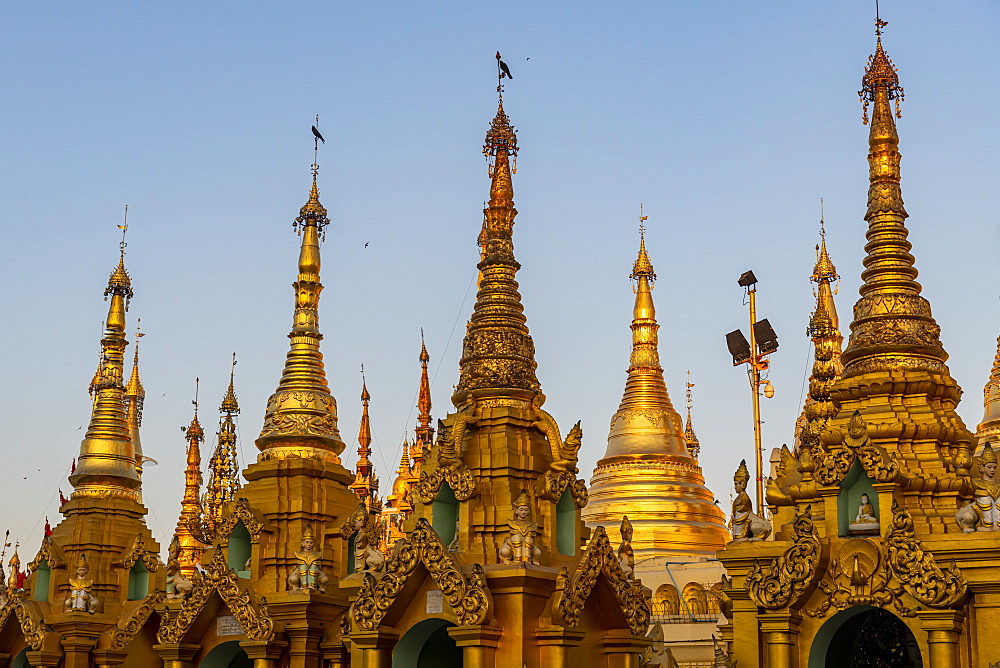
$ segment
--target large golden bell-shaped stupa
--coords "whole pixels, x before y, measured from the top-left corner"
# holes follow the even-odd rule
[[[610,532],[620,523],[623,514],[628,516],[635,530],[632,544],[636,557],[703,555],[710,558],[730,540],[723,512],[714,502],[714,496],[706,486],[701,468],[687,447],[681,417],[672,405],[659,363],[657,325],[651,291],[655,275],[642,238],[631,277],[637,281],[632,326],[632,352],[623,399],[611,422],[606,453],[596,466],[591,482],[589,503],[583,511],[583,519],[591,528],[602,525]]]

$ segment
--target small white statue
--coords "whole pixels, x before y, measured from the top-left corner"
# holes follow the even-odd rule
[[[289,589],[294,590],[314,589],[320,592],[325,592],[329,579],[322,569],[321,552],[316,549],[315,537],[311,525],[307,524],[303,532],[301,542],[301,551],[295,553],[298,562],[288,577]]]
[[[65,601],[65,611],[85,611],[91,614],[96,613],[99,603],[97,597],[90,591],[94,583],[92,579],[87,579],[89,568],[85,553],[81,553],[76,565],[76,578],[69,579],[70,589],[69,594]]]
[[[991,444],[987,443],[980,457],[976,458],[980,471],[980,477],[972,481],[975,491],[974,501],[959,509],[956,514],[956,520],[963,532],[968,533],[975,531],[1000,531],[1000,483],[997,479],[997,456]]]

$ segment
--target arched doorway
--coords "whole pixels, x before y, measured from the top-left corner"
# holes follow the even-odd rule
[[[253,661],[249,659],[246,653],[240,646],[239,641],[228,641],[216,646],[208,653],[200,664],[201,668],[253,668]]]
[[[444,619],[432,618],[419,622],[409,629],[397,643],[393,653],[392,668],[459,668],[463,667],[462,651],[448,633],[448,628],[456,625]]]
[[[858,606],[839,612],[821,627],[814,640],[809,659],[809,668],[924,668],[919,648],[914,636],[904,622],[895,615],[883,609],[867,606]]]
[[[14,658],[10,664],[11,668],[30,668],[30,664],[27,657],[27,654],[31,647],[26,647],[19,652]]]

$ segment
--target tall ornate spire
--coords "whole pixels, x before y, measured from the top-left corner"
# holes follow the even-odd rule
[[[335,458],[346,448],[338,430],[336,402],[329,392],[320,347],[322,336],[319,330],[318,304],[323,287],[320,281],[320,241],[329,222],[327,211],[320,202],[317,183],[318,165],[314,162],[312,170],[312,184],[309,198],[292,225],[301,237],[297,279],[293,286],[296,297],[293,326],[289,336],[291,344],[279,385],[268,401],[263,428],[256,442],[264,459],[293,455],[305,457]]]
[[[850,342],[842,357],[845,364],[844,376],[849,377],[870,371],[921,369],[938,373],[948,373],[945,364],[947,357],[939,339],[940,329],[932,317],[929,303],[922,297],[906,228],[904,222],[907,216],[901,194],[898,137],[890,101],[895,100],[897,118],[903,94],[896,69],[882,48],[881,33],[886,23],[877,19],[877,45],[875,54],[870,56],[859,94],[865,106],[865,123],[869,103],[873,105],[869,138],[870,185],[866,218],[869,224],[860,299],[855,306]]]
[[[370,396],[363,378],[363,387],[361,395],[363,410],[359,429],[358,440],[359,445],[358,452],[359,457],[356,466],[356,472],[355,481],[350,485],[350,489],[355,492],[371,511],[377,503],[378,481],[370,458],[371,452],[370,445],[372,440],[370,424],[369,408]]]
[[[110,296],[109,310],[101,343],[102,350],[99,372],[93,387],[95,394],[88,430],[81,444],[76,471],[68,478],[75,489],[71,497],[95,496],[100,497],[118,496],[138,500],[140,480],[124,407],[124,352],[128,343],[125,338],[126,319],[125,314],[133,294],[130,277],[124,266],[125,241],[123,224],[123,233],[118,264],[112,273],[104,293],[106,301]]]
[[[418,408],[417,425],[415,431],[415,437],[410,454],[414,468],[418,475],[425,456],[425,452],[429,450],[433,442],[434,430],[431,426],[431,415],[432,407],[430,385],[428,374],[428,363],[430,358],[424,340],[423,330],[421,328],[421,351],[419,357],[421,368],[421,376],[419,388],[417,408]]]
[[[124,395],[126,412],[126,418],[134,453],[137,472],[141,476],[144,457],[141,445],[140,431],[145,394],[144,388],[140,377],[139,362],[139,339],[145,335],[141,333],[137,320],[136,335],[136,342],[134,348],[134,360],[129,380],[126,386]]]
[[[684,433],[685,443],[688,451],[695,460],[699,459],[700,453],[700,444],[693,427],[692,414],[692,408],[693,404],[692,397],[692,389],[695,385],[690,382],[690,370],[687,371],[686,394],[686,417]]]
[[[202,502],[201,521],[201,537],[203,542],[210,543],[214,539],[216,527],[221,523],[226,505],[235,498],[240,485],[236,446],[237,442],[237,435],[234,417],[239,414],[239,407],[234,388],[234,376],[236,357],[234,352],[229,386],[220,406],[220,424],[217,436],[217,444],[209,462],[209,481]]]
[[[809,391],[803,410],[799,440],[810,447],[818,443],[819,435],[828,420],[835,418],[838,412],[831,399],[830,391],[835,381],[842,374],[841,351],[843,337],[839,328],[839,320],[834,301],[832,284],[840,278],[829,256],[825,241],[825,220],[821,215],[821,243],[816,247],[817,259],[810,280],[815,283],[816,307],[810,319],[808,330],[814,349],[814,363],[809,382]]]
[[[630,277],[636,282],[632,325],[632,349],[625,390],[618,411],[612,419],[612,431],[619,447],[640,452],[686,452],[680,418],[670,400],[659,361],[658,346],[658,326],[651,292],[656,276],[645,247],[644,231],[641,227],[640,248]],[[652,411],[668,416],[650,431],[644,425],[634,434],[639,440],[633,444],[631,415],[644,411]],[[655,449],[650,451],[651,439],[656,441]],[[609,441],[609,457],[612,448]]]
[[[514,259],[512,233],[516,211],[513,200],[511,160],[518,154],[517,137],[503,108],[501,97],[496,115],[486,136],[483,152],[488,158],[491,181],[490,199],[484,211],[484,226],[480,235],[482,259],[478,266],[481,274],[474,312],[469,320],[460,363],[461,375],[452,400],[460,408],[471,398],[473,392],[498,389],[523,391],[527,395],[544,399],[535,372],[534,346],[527,327],[515,277],[520,264]]]
[[[656,275],[645,246],[644,229],[640,227],[640,248],[630,277],[636,281],[632,326],[632,349],[623,399],[611,421],[606,452],[595,468],[591,482],[589,503],[582,510],[582,518],[591,528],[619,523],[624,507],[637,528],[633,545],[636,555],[653,556],[709,555],[722,548],[728,538],[723,512],[713,502],[715,497],[705,485],[704,476],[696,458],[699,447],[690,418],[690,387],[688,382],[688,434],[684,429],[681,417],[670,401],[658,356],[658,327],[651,291]]]
[[[178,525],[175,533],[181,546],[181,550],[178,560],[184,577],[190,580],[196,571],[196,565],[205,546],[198,537],[200,523],[202,478],[200,445],[204,442],[204,431],[199,422],[197,393],[198,379],[196,379],[196,397],[194,401],[194,415],[188,428],[182,428],[188,443],[186,451],[185,485]]]

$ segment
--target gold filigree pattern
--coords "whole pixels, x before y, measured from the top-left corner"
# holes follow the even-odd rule
[[[566,627],[577,627],[580,615],[600,576],[604,576],[614,593],[631,631],[636,635],[645,635],[648,630],[651,612],[648,600],[643,596],[641,585],[632,581],[622,568],[603,526],[598,526],[571,578],[562,589],[557,588],[551,609],[559,622]]]
[[[225,518],[217,528],[215,538],[228,540],[237,523],[242,522],[250,535],[251,542],[255,543],[259,540],[261,531],[263,530],[263,523],[257,519],[251,510],[246,499],[240,498],[235,503],[231,511]]]
[[[19,600],[10,599],[4,607],[0,609],[0,628],[2,628],[12,613],[17,619],[26,642],[33,650],[37,650],[41,648],[44,634],[41,622],[35,622],[31,617],[25,605]]]
[[[156,588],[152,593],[145,597],[141,603],[129,617],[118,624],[111,633],[110,644],[111,649],[118,650],[125,648],[145,624],[154,611],[163,601],[166,593]]]
[[[967,589],[967,582],[953,560],[946,571],[940,568],[932,555],[924,551],[914,532],[912,518],[909,512],[893,500],[892,508],[893,514],[892,526],[879,547],[872,539],[855,538],[843,543],[837,558],[832,561],[818,587],[826,596],[807,612],[810,616],[823,617],[831,608],[840,610],[857,605],[886,607],[891,603],[902,616],[915,617],[915,612],[903,599],[904,591],[919,603],[932,608],[957,609],[963,603]]]
[[[455,612],[461,626],[487,623],[492,616],[493,601],[481,565],[473,564],[471,574],[467,577],[462,574],[453,555],[447,551],[437,534],[425,518],[419,518],[409,537],[398,544],[392,557],[386,562],[383,575],[378,578],[365,572],[364,581],[350,612],[352,631],[376,632],[387,613],[419,564],[424,566]]]
[[[255,640],[269,640],[274,634],[274,623],[270,616],[265,599],[261,596],[256,604],[248,592],[240,589],[236,575],[227,565],[224,550],[217,546],[212,560],[204,572],[196,572],[192,580],[193,588],[191,596],[186,599],[176,614],[168,619],[165,615],[157,634],[157,641],[162,644],[180,643],[188,630],[203,610],[213,593],[217,593],[238,621],[248,639]]]
[[[763,570],[756,560],[746,580],[746,586],[752,600],[759,606],[773,610],[787,607],[796,603],[815,578],[818,565],[821,557],[822,547],[816,534],[812,516],[811,505],[805,505],[803,509],[796,515],[793,526],[794,543],[779,557],[774,559],[769,567]]]
[[[575,473],[568,471],[557,471],[549,470],[539,479],[538,490],[538,495],[551,501],[558,502],[568,486],[576,508],[584,508],[589,500],[589,495],[585,481],[576,477]]]
[[[129,552],[124,555],[122,559],[112,562],[112,565],[127,569],[131,569],[137,561],[141,561],[149,573],[153,573],[160,569],[161,564],[159,556],[146,547],[145,540],[142,534],[137,534],[132,547]]]
[[[931,554],[924,551],[915,536],[911,513],[893,500],[892,508],[893,514],[892,526],[884,541],[885,556],[888,567],[907,592],[924,605],[935,608],[949,608],[956,607],[964,599],[968,583],[953,560],[946,571],[942,571]]]
[[[463,501],[472,497],[476,490],[476,478],[462,464],[443,467],[439,467],[431,472],[421,471],[419,480],[414,489],[417,500],[424,504],[432,503],[444,482],[448,483],[457,500]]]
[[[842,442],[825,451],[813,453],[816,465],[816,478],[822,484],[828,486],[838,485],[847,475],[855,460],[859,461],[869,475],[878,482],[890,482],[897,479],[900,474],[900,468],[895,454],[890,454],[873,444],[867,432],[867,427],[859,411],[855,411],[848,424],[848,430]]]
[[[39,551],[27,567],[29,571],[35,572],[44,560],[50,569],[65,568],[65,562],[59,558],[56,547],[49,535],[43,537]]]

